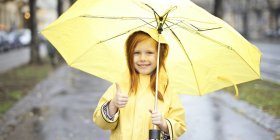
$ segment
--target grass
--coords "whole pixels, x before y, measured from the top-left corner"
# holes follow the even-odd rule
[[[53,69],[48,59],[45,59],[41,65],[25,65],[18,68],[16,68],[7,72],[0,74],[0,117],[19,100],[27,94],[30,90],[34,88],[36,84],[48,76],[49,73],[53,71]]]
[[[238,85],[239,93],[239,99],[244,100],[253,105],[272,115],[278,117],[276,118],[280,118],[280,84],[275,83],[270,81],[262,80],[256,80],[251,82],[245,83]],[[233,87],[229,87],[224,89],[229,92],[234,95],[235,91]]]

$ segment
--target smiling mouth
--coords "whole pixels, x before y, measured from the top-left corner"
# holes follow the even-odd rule
[[[136,64],[141,68],[146,68],[147,67],[151,65],[149,64]]]

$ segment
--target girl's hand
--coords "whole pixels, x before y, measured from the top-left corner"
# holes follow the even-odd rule
[[[115,97],[111,100],[110,105],[112,102],[112,106],[118,109],[120,108],[124,108],[126,105],[128,101],[128,95],[123,94],[121,90],[119,85],[116,83],[116,93]]]
[[[149,112],[150,111],[152,119],[152,122],[153,124],[158,126],[162,131],[167,132],[168,132],[168,127],[165,120],[162,115],[159,111],[152,111],[150,108]]]

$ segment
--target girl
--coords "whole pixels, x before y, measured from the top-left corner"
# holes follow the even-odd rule
[[[149,130],[153,128],[153,124],[157,126],[162,132],[162,139],[170,139],[172,140],[177,138],[184,133],[186,129],[185,120],[185,111],[178,97],[168,85],[168,80],[165,69],[165,62],[168,52],[168,44],[161,44],[160,53],[160,61],[159,65],[160,69],[159,78],[158,107],[158,111],[152,111],[154,107],[155,89],[156,83],[157,51],[157,41],[151,37],[148,33],[141,31],[136,31],[129,36],[126,42],[125,47],[127,61],[129,72],[128,76],[124,76],[124,80],[112,85],[107,90],[100,100],[93,115],[93,120],[97,125],[103,129],[107,129],[111,130],[110,140],[149,140]]]

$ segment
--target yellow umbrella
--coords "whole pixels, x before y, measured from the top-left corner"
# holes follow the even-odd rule
[[[260,78],[260,60],[261,54],[259,50],[245,39],[230,26],[220,19],[213,16],[190,1],[186,0],[182,1],[178,0],[173,1],[161,0],[162,1],[151,0],[147,1],[123,0],[114,1],[110,0],[79,0],[68,10],[54,22],[41,32],[56,48],[61,54],[68,64],[73,67],[112,82],[118,82],[122,77],[122,73],[128,71],[127,68],[124,50],[125,41],[129,34],[135,31],[140,30],[146,31],[155,39],[169,44],[170,49],[166,64],[166,67],[170,85],[179,93],[195,95],[201,95],[230,86]]]

